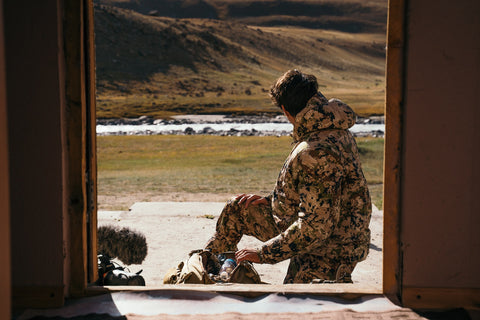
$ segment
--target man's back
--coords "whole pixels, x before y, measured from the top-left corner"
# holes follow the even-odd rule
[[[306,251],[313,254],[317,252],[322,254],[326,249],[333,250],[342,247],[342,252],[347,255],[352,255],[354,260],[366,258],[370,237],[369,225],[371,214],[371,203],[367,185],[361,167],[356,143],[348,128],[354,124],[355,116],[352,110],[346,105],[337,100],[328,101],[322,96],[313,97],[307,106],[297,117],[298,122],[294,129],[294,137],[297,143],[282,168],[274,193],[272,206],[274,214],[280,219],[279,227],[284,232],[299,218],[299,213],[304,216],[299,238],[284,244],[282,251],[288,251],[295,242],[299,252]],[[289,256],[292,252],[285,252],[285,256]]]

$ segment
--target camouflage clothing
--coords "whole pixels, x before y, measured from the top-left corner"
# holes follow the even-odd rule
[[[258,252],[262,263],[275,263],[291,258],[285,283],[305,283],[324,280],[340,282],[351,282],[350,276],[357,262],[364,260],[367,256],[370,239],[369,225],[371,214],[371,202],[366,182],[360,165],[357,147],[354,138],[348,130],[355,123],[355,114],[347,105],[338,100],[327,101],[320,93],[309,100],[306,107],[297,115],[293,133],[295,144],[280,173],[273,193],[267,197],[270,201],[269,205],[250,206],[246,209],[233,200],[228,202],[218,220],[215,235],[206,246],[216,252],[236,250],[236,245],[243,234],[252,235],[263,241],[267,241]]]

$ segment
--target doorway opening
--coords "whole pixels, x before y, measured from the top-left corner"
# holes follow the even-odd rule
[[[97,119],[104,121],[112,116],[139,119],[142,114],[156,118],[161,112],[166,119],[179,112],[171,108],[177,104],[182,114],[194,104],[193,110],[204,114],[207,107],[216,112],[244,113],[248,111],[254,114],[260,112],[247,107],[254,104],[271,115],[278,111],[271,108],[267,90],[273,80],[285,71],[281,59],[269,67],[269,73],[264,69],[254,67],[263,64],[267,57],[252,53],[253,48],[246,46],[241,47],[250,61],[239,68],[229,72],[232,76],[229,85],[220,84],[205,77],[212,74],[217,78],[222,75],[219,60],[204,61],[207,66],[214,67],[216,71],[207,72],[200,70],[192,63],[190,69],[177,65],[155,66],[148,76],[141,69],[141,62],[131,65],[136,71],[131,75],[107,73],[116,66],[124,66],[131,57],[142,57],[149,63],[153,52],[149,46],[128,46],[128,34],[122,33],[123,37],[120,41],[111,36],[107,46],[115,49],[124,40],[124,50],[99,56],[99,29],[96,25],[97,49]],[[213,192],[203,179],[195,179],[199,184],[193,183],[189,176],[194,172],[190,164],[178,163],[176,169],[165,167],[163,162],[171,164],[172,159],[186,160],[192,149],[186,146],[187,141],[199,146],[200,141],[207,141],[204,149],[211,149],[226,138],[182,135],[177,137],[157,136],[97,136],[99,224],[104,214],[109,215],[108,222],[114,221],[131,224],[126,217],[139,207],[133,204],[141,202],[187,200],[197,202],[223,202],[232,194],[243,192],[269,192],[268,184],[273,187],[281,162],[265,177],[261,178],[262,187],[258,188],[259,182],[253,179],[249,182],[259,189],[246,188],[238,191],[239,181],[224,182],[220,177],[210,174],[209,179],[215,182]],[[353,36],[349,32],[334,30],[313,31],[303,28],[249,25],[243,32],[252,32],[257,38],[270,44],[279,39],[296,39],[301,34],[300,42],[311,51],[317,50],[340,60],[332,62],[318,60],[318,67],[303,67],[298,63],[302,71],[328,79],[320,90],[328,97],[338,97],[354,107],[359,107],[360,113],[377,115],[377,111],[369,110],[373,103],[383,114],[385,79],[384,75],[385,57],[385,33],[358,32]],[[202,44],[200,39],[189,38],[192,34],[190,27],[200,28],[199,34],[215,44],[215,50],[228,56],[231,39],[225,39],[224,29],[235,29],[236,25],[213,21],[211,25],[205,21],[162,18],[154,9],[143,13],[127,8],[96,5],[94,9],[100,12],[95,18],[106,19],[107,13],[116,17],[115,22],[110,21],[110,31],[123,19],[131,19],[133,25],[140,28],[130,28],[135,32],[142,31],[144,35],[154,31],[162,32],[171,43],[163,45],[174,48],[198,42]],[[225,170],[223,176],[239,177],[243,181],[247,177],[257,175],[238,165],[239,159],[233,155],[224,157]],[[369,181],[374,195],[374,202],[380,210],[383,205],[383,164],[379,164],[382,171]],[[363,138],[365,155],[374,152],[383,154],[383,141],[378,138]],[[215,229],[211,211],[185,219],[197,219],[205,224],[201,226],[210,235]],[[189,192],[180,193],[171,191],[177,189],[166,179],[166,175],[177,180],[186,191],[194,189],[205,191],[188,198]],[[272,139],[279,143],[278,150],[286,156],[290,147],[287,138]],[[235,137],[235,153],[240,154],[242,138],[248,146],[250,137]],[[382,244],[372,243],[370,254],[378,254],[382,260]],[[147,285],[158,285],[164,274],[163,270],[153,269],[158,278],[149,283],[147,277]],[[171,52],[172,57],[188,62],[188,57],[177,52]],[[176,149],[172,153],[167,149],[175,144],[183,146],[184,150]],[[149,250],[161,252],[163,248],[149,244]],[[166,218],[174,225],[179,224],[177,218],[171,216]],[[262,159],[249,159],[248,165],[266,161]],[[378,278],[374,286],[380,291],[383,280]],[[204,163],[199,170],[201,174],[210,171]],[[368,270],[378,275],[382,274],[380,267]],[[375,240],[383,242],[383,228]],[[373,75],[361,77],[365,70],[371,70]],[[222,33],[216,35],[216,25],[221,25]],[[150,219],[147,224],[157,232],[155,225]],[[160,190],[164,190],[164,197],[156,198]],[[213,194],[217,195],[213,201],[205,201]],[[118,202],[110,207],[108,203],[112,199]],[[191,249],[196,249],[204,243],[196,243]],[[170,267],[174,267],[178,260],[172,259]],[[195,76],[185,77],[193,69]],[[199,109],[197,101],[202,101],[203,109]],[[375,101],[369,100],[367,96],[375,96]],[[183,232],[178,232],[182,237],[189,237]],[[126,81],[112,81],[124,77]],[[167,78],[160,75],[169,71]],[[129,187],[134,196],[129,198]],[[219,185],[229,187],[218,190]],[[273,142],[267,142],[267,150]],[[132,172],[134,166],[141,169]],[[170,225],[162,225],[169,231]],[[252,70],[258,70],[257,74],[252,74]],[[182,258],[189,252],[182,252]],[[133,272],[137,266],[130,266]],[[172,158],[159,158],[166,155]],[[297,47],[292,50],[299,53]],[[236,61],[242,57],[235,56]]]

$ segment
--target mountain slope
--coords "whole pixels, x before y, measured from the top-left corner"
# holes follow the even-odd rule
[[[188,18],[182,19],[141,14],[142,10],[154,12],[154,7],[145,7],[137,11],[101,4],[95,4],[97,83],[98,94],[97,111],[98,117],[129,117],[141,115],[160,117],[181,113],[277,113],[270,103],[267,92],[272,82],[286,70],[294,67],[318,75],[322,91],[328,95],[337,95],[362,113],[381,113],[383,106],[384,56],[385,36],[383,32],[353,34],[339,31],[287,26],[251,26],[232,20]],[[233,12],[216,6],[216,16],[225,16],[225,12]],[[101,1],[128,4],[132,5],[133,1]],[[204,1],[190,1],[195,4],[209,4]],[[135,1],[144,5],[149,1]],[[231,5],[241,3],[225,1]],[[259,1],[268,4],[272,1]]]

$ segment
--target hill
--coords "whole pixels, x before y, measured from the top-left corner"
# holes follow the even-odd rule
[[[268,90],[274,79],[290,68],[297,68],[316,75],[327,97],[336,96],[349,103],[360,115],[383,113],[384,81],[386,1],[293,1],[228,1],[118,0],[96,1],[95,10],[97,81],[97,114],[100,118],[148,115],[158,118],[181,113],[241,113],[245,114],[278,113],[268,98]],[[325,13],[319,16],[315,10],[320,10]]]
[[[348,32],[385,32],[387,0],[291,0],[199,0],[138,0],[134,1],[124,0],[99,0],[95,2],[120,8],[132,10],[145,15],[160,16],[176,18],[188,18],[215,19],[250,25],[265,26],[292,25],[320,29],[333,29]]]

